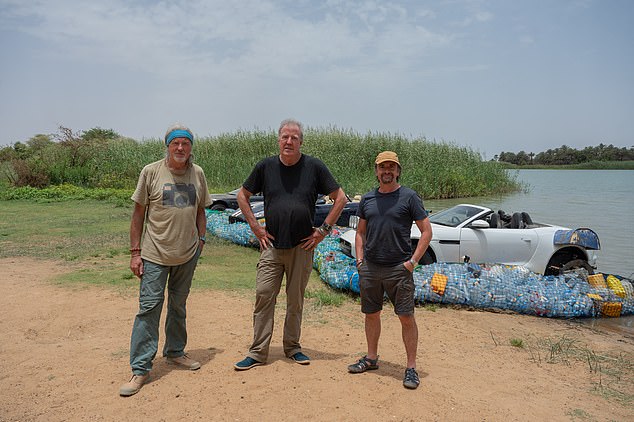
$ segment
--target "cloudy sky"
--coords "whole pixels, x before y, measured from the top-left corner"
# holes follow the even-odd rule
[[[38,133],[55,133],[59,124],[78,132],[99,126],[139,140],[160,137],[172,122],[187,123],[198,136],[253,129],[276,129],[280,120],[292,116],[312,127],[336,126],[361,132],[392,132],[470,147],[489,158],[502,151],[538,152],[565,144],[577,148],[603,143],[629,147],[634,146],[634,0],[450,0],[438,1],[332,0],[155,1],[147,0],[0,0],[0,124],[3,128],[0,146],[26,140]]]

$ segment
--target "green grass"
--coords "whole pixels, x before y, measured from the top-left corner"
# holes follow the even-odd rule
[[[607,400],[615,401],[625,406],[634,407],[634,395],[627,392],[634,383],[634,353],[607,354],[600,354],[582,344],[577,340],[563,336],[559,338],[545,338],[537,339],[534,344],[529,344],[527,348],[533,361],[540,364],[544,361],[549,364],[563,364],[569,366],[574,362],[582,362],[586,364],[588,371],[592,374],[594,379],[591,391]]]
[[[73,261],[89,258],[114,256],[127,253],[131,207],[121,207],[109,202],[90,200],[42,203],[24,200],[0,201],[0,257],[25,256]]]
[[[55,282],[64,284],[109,286],[121,290],[138,289],[138,282],[129,269],[129,226],[132,209],[131,202],[123,208],[115,202],[88,200],[41,202],[29,200],[0,201],[0,258],[26,256],[41,259],[62,260],[72,267],[72,271],[57,277]],[[256,249],[240,246],[213,236],[208,236],[208,240],[197,267],[192,284],[193,288],[244,292],[251,293],[255,290],[255,274],[259,253]],[[333,290],[321,281],[317,272],[313,270],[309,283],[307,296],[317,307],[328,306],[340,306],[348,296]]]
[[[511,346],[519,348],[523,348],[524,347],[524,343],[522,339],[516,338],[511,338],[510,341]]]

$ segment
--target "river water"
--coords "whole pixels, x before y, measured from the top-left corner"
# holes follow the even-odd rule
[[[426,209],[436,211],[460,203],[470,203],[487,206],[495,210],[501,209],[510,214],[517,211],[527,211],[534,222],[555,224],[571,228],[588,227],[598,234],[601,244],[601,249],[598,253],[597,271],[609,274],[616,274],[630,278],[634,277],[634,170],[511,170],[510,173],[526,186],[525,191],[508,195],[498,196],[425,201]],[[603,318],[583,321],[606,331],[614,330],[634,334],[634,316],[611,319]]]

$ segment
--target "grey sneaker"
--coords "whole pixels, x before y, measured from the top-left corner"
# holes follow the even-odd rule
[[[125,396],[123,397],[131,396],[137,393],[141,388],[149,379],[149,373],[143,375],[133,375],[129,382],[121,386],[119,392],[120,396]]]
[[[415,389],[419,386],[420,382],[419,376],[414,368],[407,368],[405,372],[405,374],[403,382],[404,387],[410,389]]]
[[[181,366],[190,370],[197,370],[201,367],[200,363],[192,359],[186,354],[182,356],[176,357],[167,357],[167,363],[173,364]]]

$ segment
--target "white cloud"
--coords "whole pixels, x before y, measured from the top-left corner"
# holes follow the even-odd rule
[[[24,3],[4,0],[4,7],[8,12],[2,20],[3,24],[41,39],[51,46],[47,54],[64,55],[72,60],[117,64],[122,67],[172,77],[228,74],[250,73],[283,77],[306,69],[365,66],[369,63],[400,67],[416,54],[444,45],[451,39],[447,35],[435,33],[421,23],[429,13],[412,13],[396,2],[369,1],[329,3],[332,7],[324,13],[303,17],[293,13],[294,9],[272,1],[227,2],[223,1],[190,1],[149,3],[115,0],[108,2],[39,1]],[[24,25],[25,20],[37,23]]]

